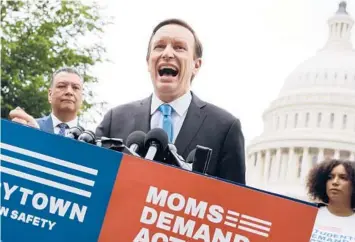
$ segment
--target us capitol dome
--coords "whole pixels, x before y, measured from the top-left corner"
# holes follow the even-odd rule
[[[270,105],[263,114],[264,129],[261,135],[253,139],[247,148],[247,184],[255,187],[308,201],[305,188],[305,179],[310,169],[317,163],[333,158],[355,161],[355,51],[352,46],[351,37],[351,31],[354,23],[353,19],[346,10],[346,2],[341,2],[337,12],[328,20],[329,30],[329,36],[325,46],[312,57],[300,64],[286,79],[277,98]]]

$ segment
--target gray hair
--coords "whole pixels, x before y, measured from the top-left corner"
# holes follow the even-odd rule
[[[63,67],[59,69],[54,72],[51,77],[50,82],[50,87],[54,86],[53,85],[54,79],[56,75],[63,72],[75,74],[79,77],[82,82],[84,82],[84,80],[82,76],[75,68],[69,67]]]

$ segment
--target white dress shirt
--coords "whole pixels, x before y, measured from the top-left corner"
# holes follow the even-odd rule
[[[57,125],[61,123],[64,123],[58,119],[53,113],[51,113],[51,117],[52,119],[54,132],[55,134],[59,134],[60,129]],[[64,122],[69,126],[69,129],[78,125],[78,118],[77,116],[74,120],[68,122]],[[66,131],[66,135],[68,131],[68,130],[67,128]]]
[[[173,134],[172,143],[175,143],[175,141],[178,135],[186,116],[188,108],[191,102],[192,98],[191,92],[189,90],[187,93],[175,100],[169,103],[168,103],[173,109],[172,114],[172,118]],[[156,128],[163,128],[163,117],[162,113],[158,109],[160,105],[164,104],[163,100],[162,102],[153,92],[151,106],[151,121],[150,123],[151,129]]]

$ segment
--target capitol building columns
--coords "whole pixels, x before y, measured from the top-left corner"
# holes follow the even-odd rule
[[[288,153],[288,160],[286,161],[287,163],[286,177],[286,181],[294,181],[296,177],[297,155],[295,148],[291,147],[290,146]]]
[[[264,182],[268,182],[270,175],[270,168],[272,164],[271,161],[271,149],[270,151],[269,149],[265,151],[264,165],[263,168],[263,180]]]
[[[312,163],[311,158],[309,153],[309,149],[308,147],[304,147],[303,150],[301,165],[301,180],[304,180],[308,174],[308,172],[311,168],[312,167]]]
[[[350,161],[355,161],[355,152],[351,152],[349,158]]]
[[[324,161],[324,149],[323,148],[319,148],[318,150],[317,163],[319,163],[323,161]]]
[[[340,151],[338,150],[334,150],[334,153],[333,158],[336,159],[340,159]]]
[[[279,149],[276,149],[275,157],[272,168],[271,169],[271,182],[274,182],[278,180],[280,176],[281,168],[281,158],[282,152],[281,148],[277,148]]]
[[[248,182],[266,185],[277,183],[295,183],[304,185],[309,172],[314,165],[325,160],[334,159],[338,159],[355,161],[355,151],[345,151],[337,149],[310,147],[291,147],[289,148],[276,148],[261,150],[254,152],[248,156],[247,165]]]

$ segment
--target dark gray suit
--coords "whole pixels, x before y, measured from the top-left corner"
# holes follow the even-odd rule
[[[245,162],[244,137],[242,133],[240,121],[236,118],[226,111],[209,103],[200,100],[197,96],[192,93],[192,100],[182,127],[176,139],[175,145],[179,153],[186,159],[189,153],[198,145],[206,146],[214,150],[213,151],[210,163],[212,167],[213,174],[221,178],[240,183],[245,185]],[[121,138],[125,141],[129,134],[134,131],[139,130],[146,132],[150,131],[150,119],[151,97],[145,99],[118,106],[112,109],[105,115],[103,120],[96,130],[96,135],[99,137],[103,136],[113,138]]]

